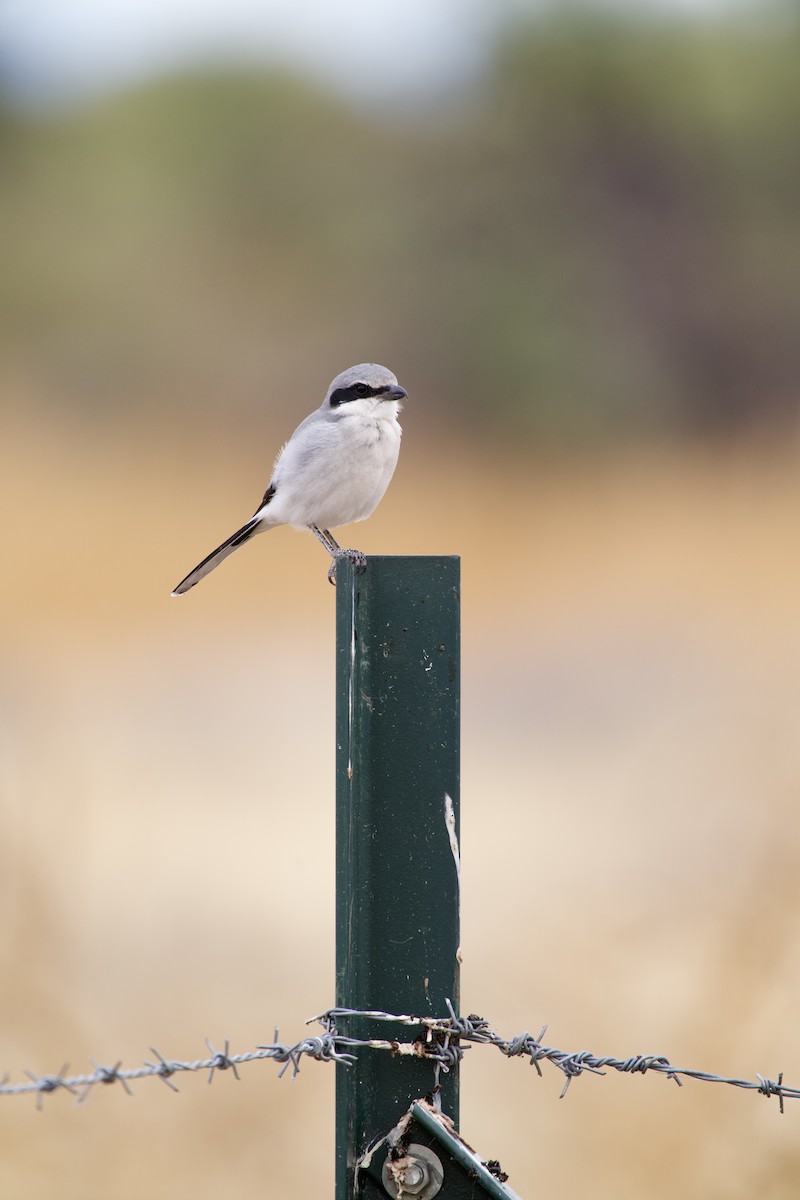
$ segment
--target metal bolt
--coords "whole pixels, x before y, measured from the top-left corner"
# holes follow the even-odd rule
[[[403,1190],[412,1194],[417,1194],[428,1181],[428,1172],[427,1167],[415,1160],[411,1160],[402,1172],[402,1178],[400,1182]]]
[[[382,1182],[387,1193],[395,1200],[403,1200],[403,1197],[413,1197],[417,1200],[431,1200],[440,1191],[443,1180],[443,1169],[441,1161],[428,1147],[412,1143],[401,1157],[393,1159],[389,1156],[385,1160],[382,1171]]]

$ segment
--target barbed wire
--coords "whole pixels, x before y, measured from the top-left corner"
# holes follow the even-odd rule
[[[159,1078],[174,1091],[179,1091],[172,1077],[183,1072],[208,1072],[208,1082],[212,1083],[217,1071],[231,1070],[235,1078],[239,1079],[237,1066],[254,1061],[273,1060],[283,1064],[279,1078],[290,1068],[292,1079],[299,1073],[301,1058],[308,1057],[321,1061],[333,1061],[352,1065],[356,1060],[354,1054],[338,1048],[336,1036],[326,1032],[323,1036],[308,1037],[293,1045],[279,1043],[277,1027],[274,1042],[243,1053],[231,1054],[229,1039],[225,1041],[223,1051],[216,1050],[209,1039],[204,1039],[211,1056],[193,1061],[168,1060],[154,1047],[149,1048],[157,1061],[145,1061],[141,1066],[122,1069],[122,1059],[113,1066],[102,1065],[90,1058],[95,1071],[88,1074],[68,1076],[69,1064],[65,1064],[57,1075],[37,1075],[27,1070],[28,1082],[10,1083],[8,1073],[0,1081],[0,1095],[36,1094],[39,1107],[44,1095],[63,1089],[74,1095],[79,1103],[83,1103],[94,1085],[118,1083],[131,1095],[130,1081],[151,1077]]]
[[[782,1072],[776,1080],[756,1073],[755,1080],[729,1077],[702,1070],[678,1067],[661,1055],[633,1055],[625,1058],[582,1051],[567,1051],[544,1045],[545,1025],[537,1037],[525,1032],[506,1040],[491,1028],[488,1021],[474,1013],[460,1018],[447,1000],[447,1017],[424,1017],[383,1011],[333,1007],[305,1022],[322,1024],[323,1034],[306,1038],[292,1045],[280,1043],[277,1027],[272,1042],[241,1053],[231,1054],[229,1039],[220,1052],[205,1038],[209,1056],[193,1061],[168,1060],[151,1046],[156,1061],[147,1060],[140,1066],[123,1069],[121,1060],[111,1067],[92,1060],[93,1073],[68,1076],[69,1063],[56,1074],[39,1075],[27,1070],[28,1081],[12,1083],[7,1073],[0,1081],[0,1096],[35,1094],[38,1108],[46,1095],[64,1089],[83,1104],[94,1086],[118,1083],[131,1095],[130,1082],[151,1077],[160,1078],[172,1091],[179,1091],[172,1077],[184,1072],[208,1072],[208,1082],[212,1083],[217,1072],[230,1070],[238,1081],[238,1066],[251,1062],[271,1060],[282,1064],[279,1079],[290,1069],[292,1080],[298,1076],[302,1058],[353,1066],[360,1051],[380,1051],[428,1059],[435,1068],[434,1086],[438,1085],[439,1071],[449,1071],[472,1045],[492,1045],[508,1058],[526,1058],[542,1077],[541,1062],[548,1062],[566,1077],[560,1096],[564,1099],[573,1080],[585,1073],[604,1076],[609,1069],[628,1075],[656,1072],[682,1086],[682,1079],[723,1084],[778,1098],[780,1112],[784,1113],[784,1100],[800,1098],[800,1088],[784,1085]],[[406,1042],[393,1038],[361,1038],[339,1032],[339,1022],[360,1019],[418,1029],[417,1038]]]
[[[473,1014],[457,1017],[450,1001],[446,1001],[450,1015],[443,1019],[346,1008],[331,1008],[314,1019],[335,1033],[337,1019],[359,1017],[409,1026],[424,1026],[434,1037],[432,1043],[425,1045],[424,1056],[441,1063],[445,1070],[462,1057],[469,1044],[494,1045],[506,1058],[526,1057],[542,1077],[540,1062],[549,1062],[566,1076],[560,1099],[566,1095],[572,1080],[586,1072],[603,1076],[608,1068],[627,1074],[644,1074],[649,1071],[663,1074],[682,1087],[681,1077],[704,1082],[720,1083],[778,1098],[780,1112],[784,1113],[784,1099],[800,1099],[800,1089],[783,1084],[783,1072],[775,1080],[756,1073],[755,1080],[728,1077],[697,1069],[676,1067],[663,1055],[637,1055],[621,1058],[611,1055],[599,1056],[588,1051],[569,1052],[544,1045],[543,1040],[548,1026],[543,1026],[537,1038],[527,1032],[506,1040],[495,1032],[484,1018]],[[340,1044],[365,1044],[377,1048],[391,1047],[397,1052],[408,1052],[404,1043],[361,1042],[339,1036]],[[446,1039],[438,1044],[436,1037]]]

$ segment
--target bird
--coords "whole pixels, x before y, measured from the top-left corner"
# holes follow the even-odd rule
[[[358,550],[341,548],[329,530],[370,517],[385,493],[397,465],[402,431],[397,417],[407,393],[390,370],[376,363],[363,363],[348,368],[333,379],[320,406],[302,421],[276,457],[270,481],[255,514],[184,577],[171,594],[182,596],[253,536],[284,524],[312,531],[332,558],[327,578],[335,585],[337,561],[344,556],[362,570],[366,568],[366,556]]]

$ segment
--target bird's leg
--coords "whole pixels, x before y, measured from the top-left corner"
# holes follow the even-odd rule
[[[354,549],[341,548],[329,530],[320,530],[317,526],[311,525],[310,529],[332,557],[332,561],[328,574],[328,581],[335,586],[336,578],[336,565],[339,558],[346,557],[358,568],[363,571],[366,566],[367,559],[363,553]]]
[[[329,531],[324,531],[312,524],[308,528],[317,538],[331,556],[335,557],[340,548],[335,540],[332,536]]]
[[[340,553],[340,548],[328,531],[323,531],[311,523],[309,526],[310,531],[314,534],[332,558],[331,564],[328,574],[328,581],[335,586],[335,574],[337,553]]]

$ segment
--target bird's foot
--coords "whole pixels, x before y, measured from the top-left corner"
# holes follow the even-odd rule
[[[367,557],[363,552],[353,549],[339,548],[332,561],[328,573],[328,581],[335,586],[336,582],[336,571],[337,563],[340,558],[347,558],[355,567],[358,573],[362,573],[366,569],[367,561]]]

